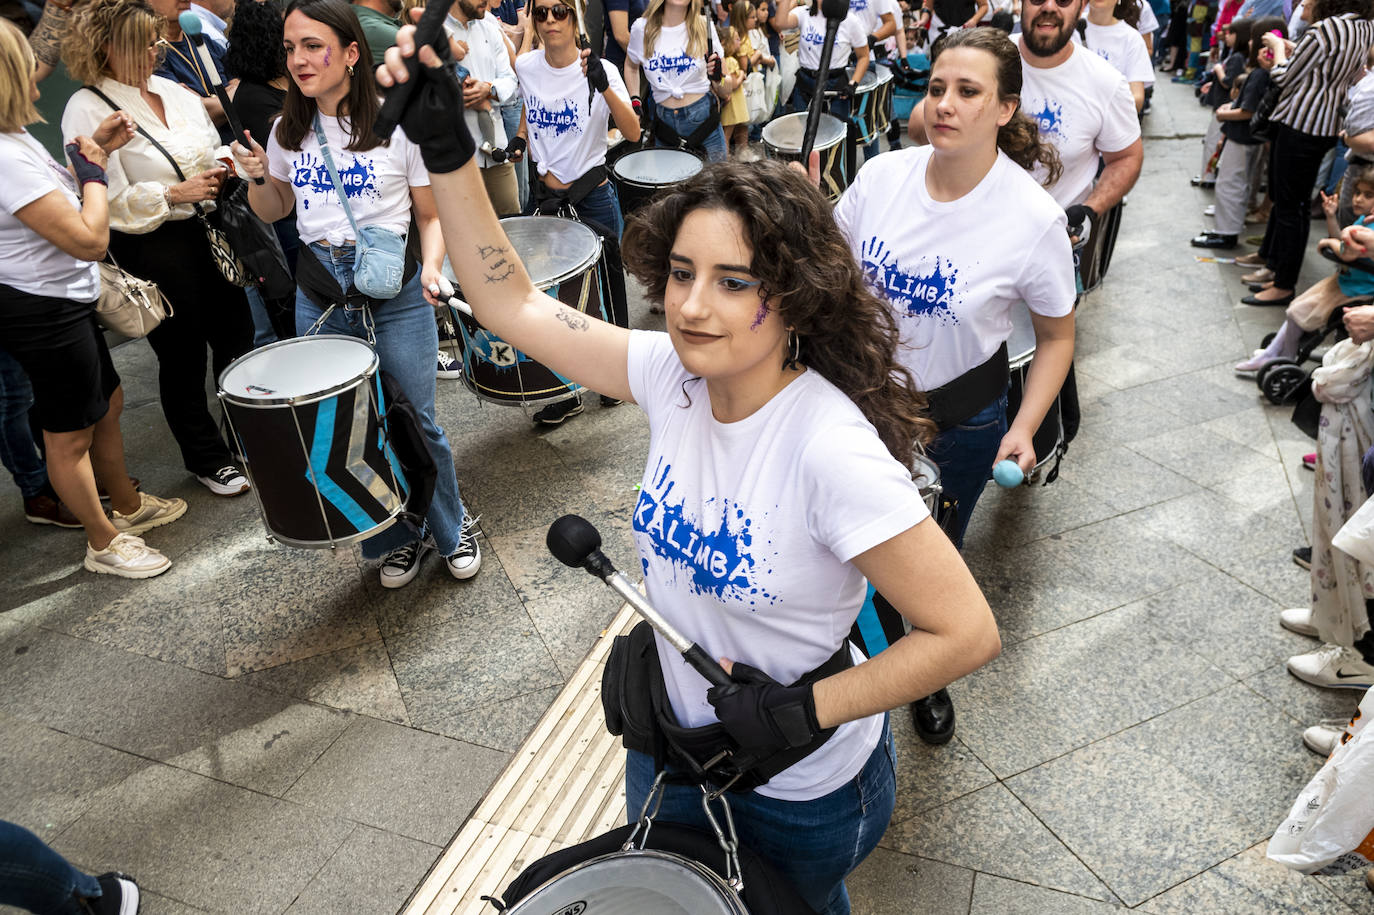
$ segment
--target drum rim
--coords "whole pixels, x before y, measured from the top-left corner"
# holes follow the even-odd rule
[[[659,859],[683,866],[703,879],[723,896],[728,908],[733,905],[736,915],[748,915],[748,910],[739,894],[711,868],[693,859],[674,853],[651,848],[625,850],[598,856],[578,863],[553,876],[529,892],[517,903],[504,911],[509,915],[522,915],[524,906],[531,902],[543,891],[560,880],[576,872],[603,862],[630,857],[643,857]]]
[[[782,154],[799,155],[801,150],[800,146],[795,147],[789,146],[784,147],[769,141],[767,134],[770,127],[788,119],[803,119],[807,117],[807,112],[793,112],[771,120],[763,127],[763,140],[765,147]],[[815,149],[828,149],[843,144],[847,136],[847,132],[844,121],[827,113],[821,113],[821,123],[825,123],[827,119],[837,125],[840,135],[837,140],[829,144],[821,144],[818,136]]]
[[[374,377],[379,368],[379,358],[374,348],[365,341],[349,335],[335,334],[317,334],[276,341],[250,351],[231,362],[220,374],[217,380],[217,395],[221,400],[250,409],[273,409],[284,407],[304,406],[334,397]],[[268,350],[317,339],[322,340],[340,340],[362,345],[371,352],[371,363],[363,373],[356,375],[325,390],[295,397],[262,397],[249,400],[228,391],[224,384],[225,377],[241,363]]]
[[[587,260],[574,269],[548,280],[532,283],[541,293],[554,286],[558,286],[570,279],[585,273],[594,267],[602,256],[603,244],[601,236],[585,224],[564,217],[539,215],[527,216],[517,215],[504,217],[499,220],[504,232],[507,223],[519,220],[523,224],[528,220],[545,220],[552,219],[576,226],[590,233],[594,240],[594,248]]]
[[[699,174],[705,165],[702,159],[689,151],[660,148],[634,150],[621,157],[609,166],[612,176],[618,183],[639,189],[663,189],[675,186],[680,183],[689,180]],[[637,179],[626,176],[619,169],[620,163],[628,160],[643,153],[666,153],[687,156],[696,161],[698,167],[696,171],[674,182],[663,184],[649,184]]]
[[[291,547],[305,549],[330,549],[350,546],[379,534],[388,529],[400,520],[400,515],[406,510],[403,502],[396,508],[395,512],[376,526],[369,528],[365,531],[351,534],[329,540],[302,540],[284,536],[271,527],[265,512],[261,510],[261,501],[260,512],[264,526],[272,539]]]

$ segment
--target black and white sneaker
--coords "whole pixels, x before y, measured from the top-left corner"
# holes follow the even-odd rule
[[[481,568],[481,554],[477,539],[477,523],[480,519],[469,514],[465,515],[459,547],[456,552],[444,559],[450,572],[456,579],[466,580],[475,576]]]
[[[462,367],[460,362],[444,349],[440,348],[437,355],[437,363],[436,378],[444,380],[462,379]]]
[[[223,467],[208,475],[197,475],[197,479],[213,493],[222,496],[236,496],[248,491],[250,487],[249,481],[239,467],[231,464]]]
[[[1295,548],[1292,552],[1292,558],[1294,563],[1305,570],[1311,570],[1312,548],[1309,546]]]
[[[560,425],[567,419],[582,413],[584,408],[581,398],[576,395],[567,399],[550,404],[534,414],[533,419],[538,424],[552,426]]]
[[[87,898],[83,900],[96,915],[136,915],[140,907],[140,895],[138,887],[133,878],[119,872],[111,872],[95,877],[102,891],[101,897]]]
[[[383,560],[380,569],[380,583],[384,588],[393,589],[402,587],[412,581],[418,573],[424,554],[431,548],[421,540],[417,540],[391,551]]]

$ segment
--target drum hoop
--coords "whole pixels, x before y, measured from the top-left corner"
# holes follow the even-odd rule
[[[640,150],[625,155],[609,166],[612,176],[617,182],[636,189],[653,190],[671,187],[691,179],[701,172],[703,165],[699,157],[685,151],[666,149],[653,149],[651,150]],[[698,167],[696,171],[682,178],[663,183],[648,183],[642,180],[627,176],[620,171],[620,164],[632,159],[637,155],[648,152],[657,152],[680,153],[691,158],[697,162]]]
[[[521,915],[523,908],[542,891],[568,876],[603,862],[631,857],[653,858],[683,867],[702,879],[722,896],[722,900],[729,908],[732,904],[738,915],[748,915],[740,896],[711,868],[699,862],[681,855],[654,849],[631,849],[598,856],[579,863],[550,878],[531,891],[518,903],[505,911],[510,915]]]
[[[575,220],[554,216],[508,216],[499,221],[504,225],[509,220],[544,219],[560,219],[565,222],[579,226],[592,234],[594,241],[594,247],[588,258],[575,267],[551,279],[535,283],[535,287],[542,292],[553,286],[560,285],[568,280],[585,273],[599,261],[602,255],[603,243],[601,236],[584,224]]]
[[[253,409],[272,409],[284,407],[303,406],[332,398],[365,382],[377,373],[379,366],[379,358],[374,348],[359,338],[347,335],[330,334],[326,335],[314,335],[309,338],[292,338],[271,343],[253,350],[230,363],[217,379],[218,396],[238,406]],[[367,346],[371,351],[371,363],[363,372],[321,391],[295,397],[263,397],[247,399],[226,389],[223,380],[240,363],[267,350],[297,343],[303,339],[330,340],[345,340]]]
[[[395,524],[405,509],[401,504],[390,517],[365,531],[331,539],[314,541],[296,539],[283,536],[268,526],[267,531],[272,539],[288,546],[304,549],[331,549],[349,546],[377,535]]]

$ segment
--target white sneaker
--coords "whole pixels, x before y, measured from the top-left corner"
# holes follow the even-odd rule
[[[1211,217],[1215,216],[1215,205],[1209,205],[1204,208],[1203,213],[1204,217]]]
[[[207,476],[197,476],[198,481],[207,487],[214,494],[224,496],[235,496],[248,491],[250,484],[243,472],[235,465],[227,465]]]
[[[1287,662],[1288,671],[1298,678],[1314,685],[1330,688],[1367,689],[1374,685],[1374,666],[1367,663],[1358,651],[1337,645],[1325,645],[1315,651],[1290,657]]]
[[[1311,621],[1311,611],[1310,607],[1284,609],[1280,615],[1280,625],[1284,628],[1297,634],[1314,638],[1318,637],[1318,631]]]
[[[1345,732],[1347,721],[1339,719],[1325,719],[1321,723],[1308,727],[1303,731],[1302,740],[1304,746],[1312,752],[1323,757],[1329,757],[1339,743]]]
[[[432,548],[423,541],[418,539],[410,543],[394,549],[384,558],[380,567],[380,583],[384,588],[393,589],[402,587],[412,581],[418,573],[423,557]]]
[[[437,355],[437,363],[436,378],[447,380],[462,379],[462,368],[461,363],[445,350],[440,348]]]
[[[180,498],[164,499],[145,493],[140,492],[141,505],[138,510],[127,516],[115,510],[110,511],[112,525],[121,533],[139,535],[148,530],[172,522],[184,515],[187,509],[187,503]]]
[[[171,562],[165,555],[146,545],[140,537],[126,533],[118,533],[105,550],[97,550],[88,543],[84,566],[89,571],[134,579],[150,578],[161,574],[170,568]]]
[[[466,580],[475,576],[481,568],[481,554],[477,539],[477,531],[476,526],[479,519],[469,514],[465,514],[459,547],[452,555],[445,557],[446,564],[450,572],[456,579]]]

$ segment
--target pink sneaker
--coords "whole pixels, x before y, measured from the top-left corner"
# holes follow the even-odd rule
[[[1302,455],[1302,467],[1307,470],[1314,471],[1317,457],[1316,452]]]
[[[1258,349],[1253,352],[1250,358],[1235,365],[1234,370],[1237,375],[1243,377],[1249,377],[1254,375],[1262,368],[1270,362],[1277,361],[1278,357],[1267,356],[1265,349]]]

